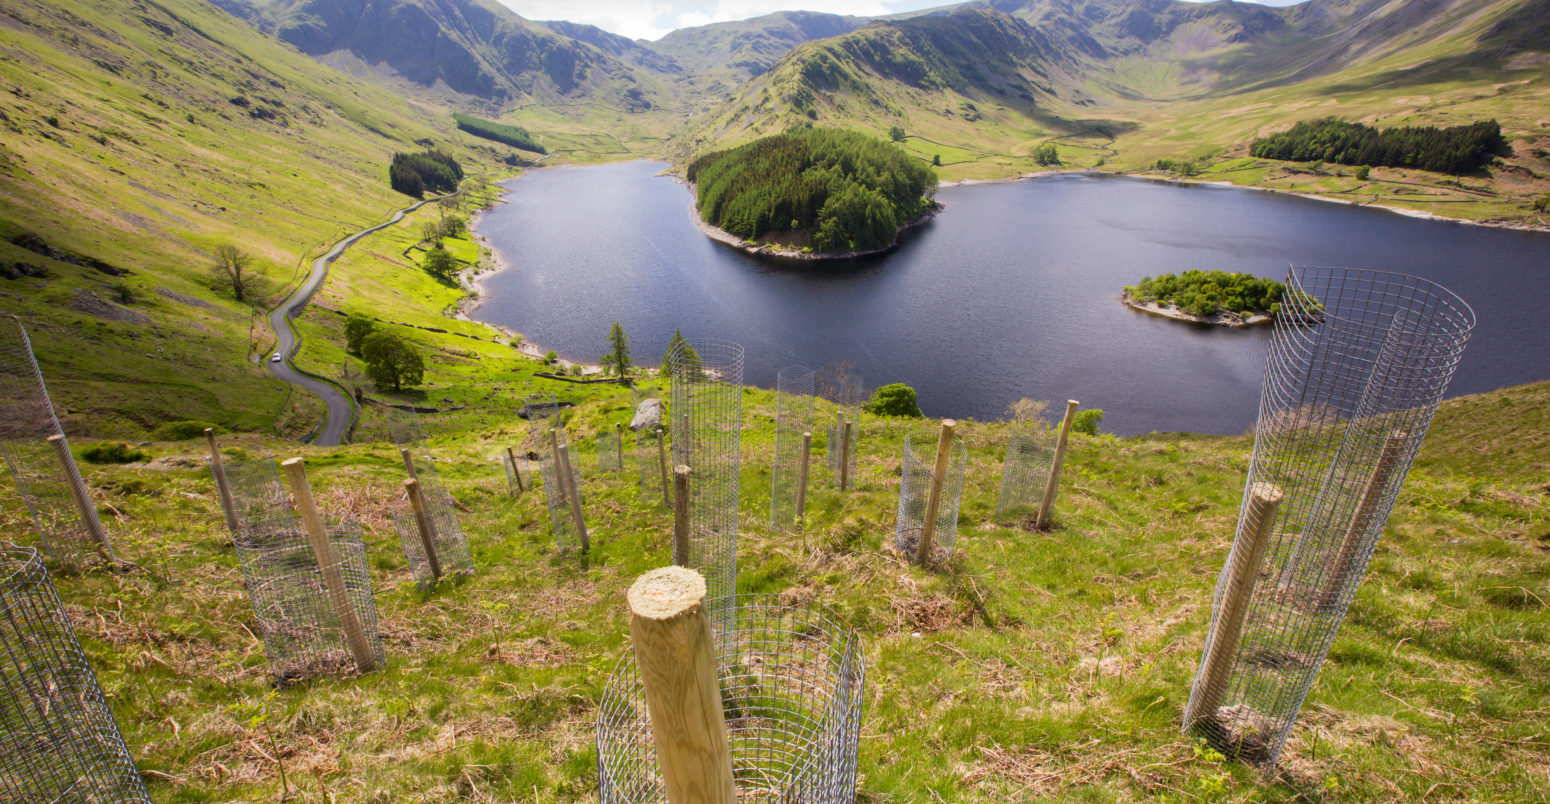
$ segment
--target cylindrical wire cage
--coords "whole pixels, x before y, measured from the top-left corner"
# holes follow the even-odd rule
[[[1036,512],[1054,461],[1057,433],[1042,422],[1014,422],[1011,427],[996,512],[998,518],[1016,516]]]
[[[935,463],[937,439],[908,433],[905,438],[895,539],[895,547],[904,555],[913,558],[917,555],[925,520]],[[941,563],[951,557],[955,541],[961,496],[967,463],[967,450],[962,439],[954,439],[950,447],[949,458],[941,489],[929,563]]]
[[[0,450],[16,483],[19,495],[41,534],[41,546],[60,570],[78,570],[90,552],[106,553],[106,535],[94,506],[80,504],[90,497],[56,415],[27,333],[20,320],[10,317],[10,321],[0,325]],[[58,447],[49,439],[56,438],[60,443]]]
[[[826,463],[837,488],[844,481],[846,489],[854,487],[859,451],[861,412],[867,396],[861,377],[851,373],[848,363],[825,366],[815,374],[816,393],[834,405],[833,414],[826,414]],[[841,462],[843,453],[846,465],[842,472]]]
[[[351,673],[356,669],[343,615],[329,596],[324,571],[333,570],[342,579],[348,609],[360,625],[375,666],[381,666],[383,654],[365,549],[359,524],[350,518],[325,519],[325,529],[337,563],[322,566],[299,520],[289,514],[256,523],[237,537],[235,545],[259,627],[276,679],[282,686],[316,676]]]
[[[5,613],[0,624],[0,800],[20,802],[151,802],[150,798],[87,659],[36,550],[0,544],[0,609]]]
[[[1474,313],[1458,296],[1425,279],[1376,271],[1295,267],[1289,273],[1270,344],[1253,455],[1233,547],[1216,586],[1210,630],[1185,717],[1185,728],[1195,727],[1230,756],[1273,765],[1334,638],[1475,323]]]
[[[718,678],[731,751],[735,786],[739,802],[846,804],[855,800],[857,759],[864,697],[864,657],[857,634],[823,608],[782,606],[774,596],[743,596],[728,601],[708,600],[707,609],[729,611],[729,631],[718,633]],[[633,652],[620,661],[598,705],[597,730],[600,799],[603,804],[639,804],[666,800],[638,669]]]
[[[671,381],[672,462],[690,468],[688,509],[689,539],[689,568],[698,570],[706,579],[709,598],[727,602],[736,592],[742,387],[744,353],[741,345],[710,339],[693,345],[685,342],[670,352],[668,364]],[[720,632],[731,627],[731,611],[711,608],[712,625]]]
[[[596,436],[597,464],[600,472],[618,472],[623,470],[621,434],[614,430],[604,430]]]
[[[426,439],[417,411],[388,406],[385,410],[385,423],[389,442],[396,446],[413,446],[423,444]]]
[[[272,455],[266,453],[264,457],[242,462],[224,462],[224,471],[232,499],[235,524],[234,536],[254,527],[256,523],[267,522],[290,514],[289,494],[280,475],[279,469]]]
[[[781,369],[777,375],[777,399],[776,428],[771,503],[771,529],[787,530],[796,526],[798,488],[803,457],[802,451],[804,434],[812,432],[814,415],[815,374],[813,370],[804,366],[792,366]]]
[[[581,547],[579,527],[574,518],[566,483],[562,483],[558,459],[558,448],[567,445],[566,436],[561,409],[551,394],[537,393],[527,396],[527,409],[530,431],[529,440],[533,453],[538,455],[538,469],[557,545],[562,552]],[[576,456],[571,455],[573,476]]]
[[[514,460],[511,454],[503,453],[501,459],[508,485],[508,493],[512,496],[518,496],[530,485],[531,481],[528,474],[524,474],[519,459]],[[529,468],[528,473],[532,473]]]
[[[649,503],[664,500],[663,490],[664,476],[662,469],[663,455],[659,450],[659,439],[665,439],[667,421],[662,417],[654,426],[648,411],[641,406],[649,401],[655,401],[659,412],[665,413],[661,407],[665,394],[663,389],[645,385],[636,385],[632,390],[635,415],[631,425],[636,437],[636,459],[640,493]],[[672,473],[670,465],[667,474]]]
[[[474,569],[466,538],[451,497],[445,494],[427,497],[422,492],[426,522],[442,577],[457,575],[471,575]],[[417,584],[424,586],[435,583],[437,579],[421,534],[419,517],[407,501],[403,508],[394,512],[394,518],[399,537]]]

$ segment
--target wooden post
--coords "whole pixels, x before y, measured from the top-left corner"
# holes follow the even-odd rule
[[[375,660],[361,624],[350,604],[339,566],[339,560],[317,509],[307,477],[303,458],[286,459],[282,464],[307,536],[316,558],[329,599],[339,619],[348,644],[358,668],[363,672],[369,672],[375,668]]]
[[[803,432],[801,457],[799,466],[798,481],[795,508],[795,515],[796,523],[799,529],[803,528],[804,522],[806,498],[810,467],[812,432]]]
[[[681,567],[665,567],[641,575],[629,590],[630,633],[668,804],[735,804],[736,798],[730,748],[716,666],[715,637],[705,605],[707,586],[700,573]]]
[[[1327,575],[1322,589],[1317,596],[1316,607],[1321,612],[1330,610],[1338,603],[1343,579],[1351,573],[1360,557],[1362,538],[1382,497],[1396,466],[1399,455],[1407,436],[1406,431],[1396,430],[1387,437],[1373,472],[1364,488],[1362,496],[1338,551],[1333,568]]]
[[[1036,526],[1041,529],[1049,528],[1052,517],[1063,461],[1068,445],[1068,441],[1076,410],[1079,404],[1078,400],[1068,400],[1066,410],[1059,433],[1052,465],[1042,497],[1036,520]]]
[[[519,494],[524,492],[525,490],[521,477],[514,449],[508,446],[506,449],[506,453],[517,488]]]
[[[668,467],[664,435],[662,427],[656,428],[659,463],[663,500],[665,506],[671,507],[673,503],[671,497]]]
[[[839,487],[840,491],[848,491],[849,477],[850,452],[852,448],[852,441],[853,423],[846,421],[841,428],[840,476]]]
[[[81,519],[83,527],[107,560],[116,564],[117,560],[103,525],[74,459],[64,435],[56,434],[46,439],[53,448],[62,470],[74,504]]]
[[[674,468],[673,481],[675,491],[674,520],[673,565],[687,568],[689,560],[689,478],[691,470],[688,466],[681,465]]]
[[[211,465],[216,484],[219,501],[229,529],[234,535],[238,527],[234,502],[225,471],[223,457],[218,446],[213,428],[205,428],[204,432],[206,437],[211,457]]]
[[[418,480],[410,478],[403,481],[416,521],[417,528],[427,560],[434,578],[438,580],[442,577],[442,570],[435,543],[435,529],[426,507]]]
[[[929,563],[934,545],[935,532],[940,505],[942,488],[950,461],[953,438],[956,421],[952,419],[942,419],[938,447],[924,512],[924,518],[917,548],[916,560],[923,565]]]
[[[567,445],[558,446],[558,461],[557,472],[561,477],[561,482],[568,486],[572,515],[577,526],[581,549],[584,553],[590,549],[589,536],[584,519],[577,478],[573,472]]]
[[[408,475],[412,479],[418,480],[418,476],[413,457],[410,451],[407,447],[401,447],[400,450],[401,457]]]
[[[616,439],[617,471],[624,472],[624,454],[622,436],[622,424],[616,422]]]
[[[1229,557],[1230,566],[1228,583],[1222,597],[1221,609],[1212,625],[1209,649],[1202,662],[1196,703],[1186,713],[1186,722],[1191,724],[1204,719],[1215,719],[1226,691],[1257,580],[1257,575],[1270,539],[1282,493],[1280,489],[1270,483],[1256,483],[1251,487],[1245,519],[1246,539],[1235,547]],[[1239,556],[1238,547],[1242,547],[1243,553]]]

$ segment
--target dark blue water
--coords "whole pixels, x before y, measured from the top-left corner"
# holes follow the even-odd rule
[[[1196,268],[1241,271],[1282,280],[1291,264],[1373,268],[1421,275],[1443,284],[1472,305],[1480,320],[1449,393],[1457,396],[1550,377],[1550,335],[1542,321],[1550,299],[1550,236],[1439,222],[1264,192],[1071,174],[1015,183],[944,188],[938,195],[948,209],[886,256],[846,264],[804,265],[753,257],[707,239],[691,222],[689,189],[658,174],[662,163],[633,163],[538,170],[507,183],[507,202],[488,213],[479,227],[511,267],[486,282],[492,297],[475,316],[523,332],[530,340],[571,359],[597,360],[613,320],[623,322],[637,364],[655,365],[676,326],[690,339],[722,338],[746,347],[746,382],[772,388],[777,370],[795,362],[815,367],[846,358],[870,386],[900,381],[917,388],[926,415],[993,419],[1018,397],[1072,399],[1107,411],[1102,429],[1127,435],[1151,430],[1244,433],[1256,416],[1268,331],[1195,327],[1134,312],[1119,302],[1121,288],[1145,276]]]

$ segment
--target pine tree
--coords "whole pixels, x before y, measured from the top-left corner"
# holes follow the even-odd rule
[[[698,379],[701,375],[701,362],[696,350],[689,343],[678,328],[670,339],[667,350],[662,359],[658,369],[663,373],[668,373],[672,368],[671,359],[676,350],[682,349],[682,362],[687,368],[691,377]]]
[[[627,337],[620,322],[616,321],[613,324],[608,336],[610,344],[610,353],[601,358],[605,369],[611,369],[617,377],[624,378],[632,364]]]

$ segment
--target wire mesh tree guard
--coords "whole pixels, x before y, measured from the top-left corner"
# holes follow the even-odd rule
[[[426,439],[417,412],[411,409],[404,409],[396,407],[386,407],[385,412],[388,441],[397,447],[423,445]]]
[[[291,516],[289,497],[273,454],[265,453],[263,457],[241,462],[225,462],[224,473],[233,502],[234,536],[263,523],[279,518]]]
[[[1011,424],[996,512],[998,518],[1029,515],[1036,512],[1043,494],[1044,486],[1054,462],[1056,434],[1044,421],[1019,421]]]
[[[432,585],[444,577],[473,574],[473,563],[453,500],[450,495],[439,489],[434,489],[428,494],[423,484],[426,474],[418,480],[405,480],[406,502],[394,512],[394,521],[406,556],[417,584],[423,587]]]
[[[895,546],[901,554],[924,563],[939,564],[950,558],[954,547],[961,496],[967,463],[967,450],[962,440],[950,440],[946,454],[941,453],[942,438],[932,439],[918,433],[905,435],[895,539]],[[929,555],[921,557],[919,549],[928,517],[933,479],[939,464],[943,469]],[[943,423],[949,439],[952,421]]]
[[[642,404],[653,399],[659,406],[665,394],[662,388],[638,384],[632,388],[633,408],[636,412],[635,420],[630,424],[636,435],[636,458],[640,493],[644,499],[650,502],[660,499],[664,505],[671,506],[671,482],[669,477],[671,469],[667,458],[665,420],[653,424],[649,415],[642,415]]]
[[[867,401],[867,395],[861,378],[850,370],[848,362],[826,366],[815,373],[816,393],[835,405],[834,418],[828,423],[826,459],[836,487],[843,491],[853,488],[859,451],[860,417],[863,404]]]
[[[524,479],[521,466],[520,459],[513,448],[507,447],[502,454],[501,458],[508,484],[508,490],[511,496],[516,497],[525,492],[527,485],[531,483],[531,478]]]
[[[695,343],[683,342],[670,353],[667,366],[671,379],[671,445],[674,466],[687,466],[690,471],[687,508],[688,567],[700,571],[707,581],[710,597],[721,605],[735,595],[737,573],[738,511],[744,354],[742,346],[717,339]],[[711,609],[712,621],[719,631],[731,627],[731,610]]]
[[[776,429],[771,501],[771,529],[788,530],[800,526],[801,508],[805,508],[805,494],[810,466],[810,438],[814,422],[815,371],[804,366],[790,366],[780,370],[777,375]]]
[[[847,804],[855,800],[857,760],[864,694],[865,662],[857,634],[821,606],[783,606],[775,596],[740,596],[734,601],[707,601],[706,609],[720,608],[732,613],[730,632],[715,635],[714,642],[729,647],[713,659],[735,797],[738,802],[802,802],[806,804]],[[604,804],[636,804],[669,801],[637,656],[633,652],[620,661],[598,705],[597,732],[600,801]]]
[[[603,430],[596,436],[597,460],[599,472],[622,472],[624,467],[622,425],[618,425],[614,430]]]
[[[20,802],[145,802],[151,800],[37,551],[0,543],[0,608],[5,613],[0,625],[0,800]]]
[[[234,542],[261,634],[276,679],[282,686],[322,674],[340,674],[354,668],[366,673],[382,665],[383,656],[366,554],[359,523],[348,517],[326,519],[320,516],[300,458],[283,463],[288,487],[296,500],[297,515],[288,512],[243,529]]]
[[[1268,352],[1254,451],[1233,546],[1216,585],[1211,624],[1184,720],[1230,756],[1273,766],[1332,643],[1475,322],[1474,314],[1460,298],[1430,281],[1400,274],[1360,270],[1294,267],[1289,273]]]
[[[532,451],[539,456],[538,469],[557,545],[562,552],[583,547],[583,524],[576,514],[580,508],[579,488],[572,488],[574,476],[561,461],[561,448],[566,446],[566,437],[561,409],[552,394],[536,393],[526,398]]]
[[[116,559],[110,541],[57,418],[25,328],[13,315],[0,324],[0,450],[16,483],[19,494],[40,533],[42,547],[61,570],[72,571],[80,567],[88,554],[95,553],[111,563]]]

